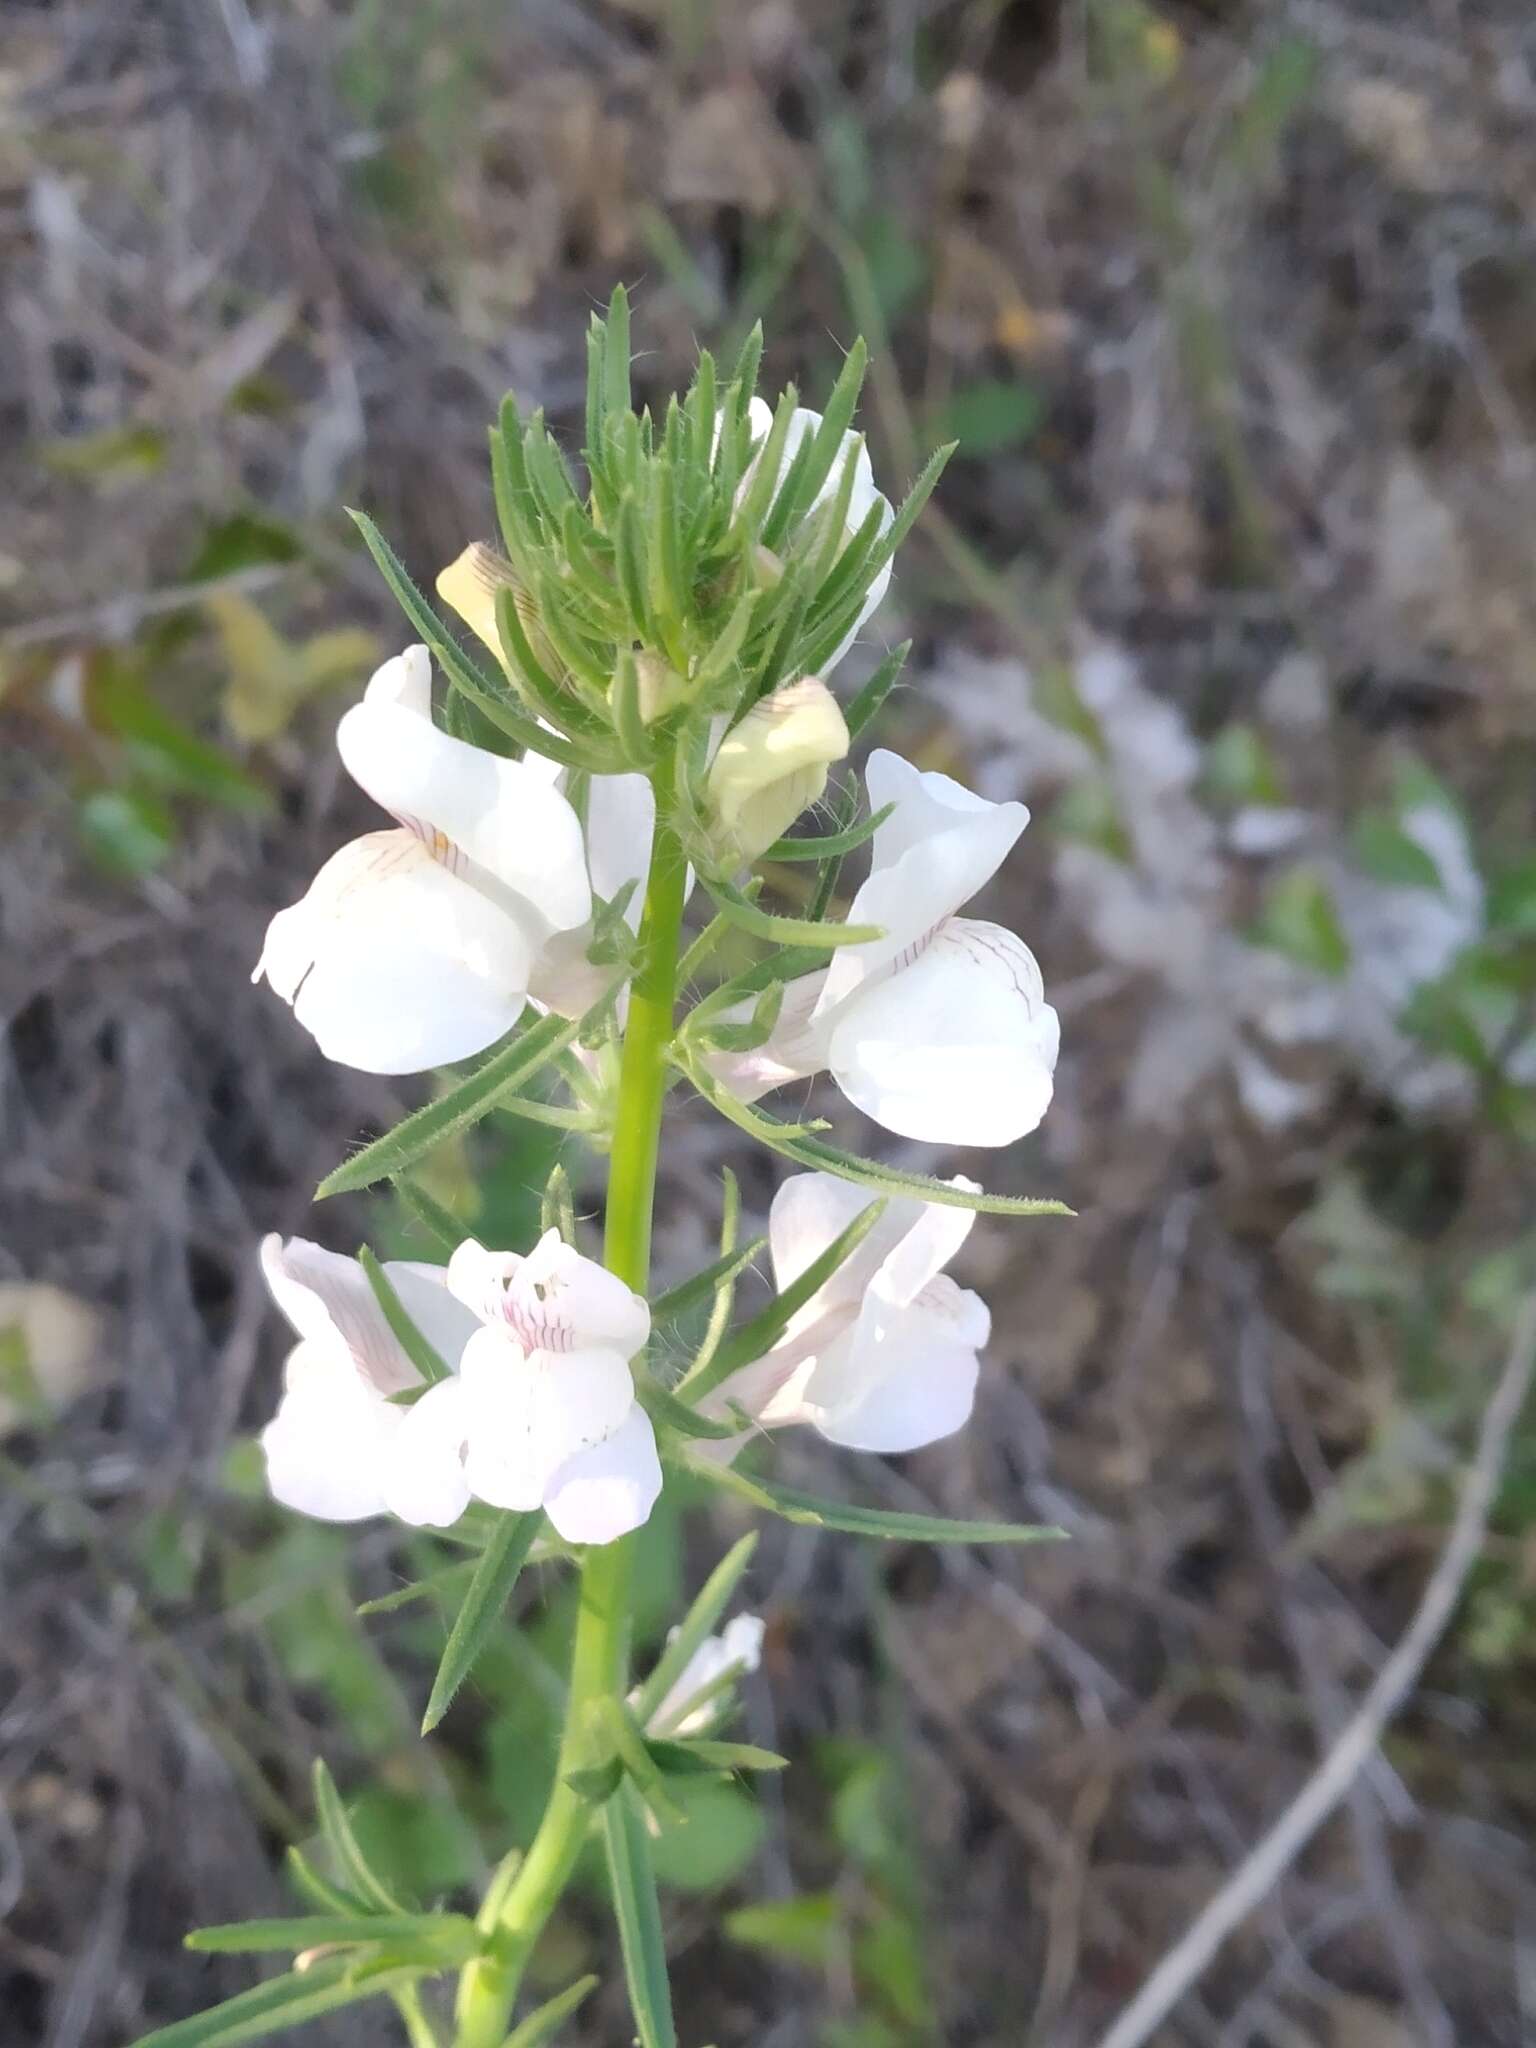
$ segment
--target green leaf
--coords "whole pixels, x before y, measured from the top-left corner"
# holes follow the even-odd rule
[[[402,1174],[437,1145],[472,1126],[497,1106],[499,1100],[528,1080],[576,1039],[581,1023],[551,1014],[517,1033],[476,1070],[437,1099],[403,1119],[394,1129],[364,1148],[329,1174],[318,1186],[317,1200],[367,1187],[380,1180]]]
[[[587,1975],[578,1980],[566,1990],[539,2007],[522,2021],[507,2038],[503,2048],[540,2048],[552,2038],[556,2030],[584,2002],[599,1981],[595,1975]]]
[[[741,1246],[724,1253],[707,1267],[656,1298],[650,1309],[653,1329],[666,1322],[674,1321],[713,1296],[718,1289],[732,1281],[768,1247],[768,1237],[761,1235]]]
[[[970,1209],[980,1213],[1027,1216],[1070,1216],[1075,1213],[1059,1200],[968,1191],[937,1178],[862,1159],[826,1143],[800,1126],[787,1124],[739,1101],[692,1061],[683,1060],[683,1068],[692,1084],[719,1113],[781,1155],[801,1165],[830,1173],[883,1194],[914,1197],[925,1202]]]
[[[627,1702],[610,1695],[594,1703],[594,1720],[611,1755],[616,1758],[646,1806],[660,1823],[678,1824],[684,1816],[667,1791],[660,1768],[650,1755],[640,1726]]]
[[[803,440],[762,532],[763,543],[776,548],[795,520],[804,515],[831,474],[842,450],[844,435],[849,431],[867,369],[868,349],[861,336],[851,346],[815,434]]]
[[[409,1584],[359,1604],[355,1610],[358,1616],[374,1616],[394,1612],[408,1605],[454,1592],[470,1578],[476,1568],[477,1560],[471,1558],[458,1561]]]
[[[427,1232],[441,1251],[451,1255],[468,1234],[468,1229],[441,1204],[416,1182],[400,1177],[394,1181],[396,1195],[405,1207]]]
[[[677,1630],[636,1694],[635,1713],[642,1726],[647,1725],[723,1614],[748,1567],[759,1539],[755,1530],[742,1537],[712,1571]]]
[[[428,1734],[439,1724],[483,1646],[488,1632],[497,1626],[542,1520],[539,1512],[503,1515],[476,1567],[444,1649],[422,1723],[422,1734]]]
[[[1352,954],[1327,885],[1313,870],[1297,865],[1278,877],[1267,895],[1253,936],[1258,944],[1279,951],[1317,973],[1337,979],[1347,971]]]
[[[435,1384],[450,1377],[448,1367],[408,1314],[386,1272],[369,1247],[365,1245],[359,1248],[357,1257],[391,1332],[426,1385]]]
[[[363,1853],[329,1769],[322,1760],[317,1759],[313,1767],[312,1780],[317,1819],[323,1835],[347,1884],[359,1898],[389,1914],[400,1915],[404,1909],[376,1875]]]
[[[319,1961],[303,1972],[290,1973],[241,1994],[198,2016],[142,2036],[133,2048],[233,2048],[277,2034],[344,2007],[416,1982],[423,1973],[422,1964],[380,1968],[359,1976],[356,1960],[338,1958]]]
[[[848,705],[845,719],[851,740],[856,739],[878,714],[901,673],[913,642],[909,639],[896,647],[882,660]]]
[[[603,349],[604,379],[602,399],[604,414],[609,417],[631,410],[631,353],[629,303],[625,287],[619,282],[612,292],[603,331]]]
[[[742,1367],[767,1353],[783,1334],[788,1324],[854,1253],[880,1221],[888,1204],[883,1197],[874,1197],[806,1269],[778,1293],[772,1302],[724,1341],[708,1368],[690,1374],[679,1390],[690,1392],[695,1402]]]
[[[1351,837],[1352,850],[1362,870],[1373,878],[1389,885],[1426,889],[1443,894],[1444,884],[1439,867],[1423,846],[1406,831],[1389,811],[1365,811],[1356,818]]]
[[[860,823],[845,830],[827,834],[781,839],[771,844],[759,857],[763,862],[784,861],[809,861],[842,856],[864,844],[895,811],[895,803],[889,803]]]
[[[92,792],[80,801],[76,810],[76,826],[89,853],[108,873],[134,878],[151,873],[169,857],[177,842],[177,824],[171,811],[158,796],[149,790],[109,789]]]
[[[322,1877],[299,1848],[291,1846],[285,1852],[284,1863],[293,1888],[323,1913],[343,1917],[356,1917],[367,1910],[364,1902]]]
[[[1067,1540],[1064,1531],[1050,1526],[962,1520],[828,1502],[735,1470],[694,1460],[689,1469],[716,1486],[796,1524],[889,1540],[950,1544],[987,1544],[1016,1545]]]
[[[691,1439],[724,1440],[741,1433],[742,1428],[749,1425],[739,1420],[714,1421],[702,1416],[657,1382],[645,1378],[637,1383],[636,1397],[655,1423]]]
[[[569,1175],[563,1163],[557,1160],[548,1175],[540,1206],[540,1225],[541,1235],[555,1229],[566,1244],[575,1245],[576,1237],[574,1202]]]
[[[441,1951],[444,1965],[461,1963],[480,1951],[482,1940],[472,1920],[457,1913],[355,1916],[327,1915],[249,1921],[196,1929],[185,1937],[184,1945],[193,1951],[211,1953],[253,1953],[274,1950],[301,1951],[328,1945],[351,1945],[390,1942],[424,1943]]]
[[[725,1916],[724,1931],[732,1940],[814,1968],[826,1968],[833,1962],[843,1943],[841,1907],[834,1893],[807,1893],[737,1909]]]
[[[774,1772],[787,1768],[789,1759],[754,1745],[708,1738],[680,1739],[661,1737],[647,1739],[647,1747],[653,1760],[665,1775],[687,1776],[744,1772]]]
[[[823,950],[873,942],[884,936],[882,927],[806,920],[764,912],[733,885],[721,878],[701,877],[704,887],[724,918],[753,936],[781,944],[808,946]]]
[[[577,746],[542,727],[485,678],[447,630],[416,587],[372,520],[358,510],[349,510],[375,562],[394,596],[454,687],[474,702],[495,725],[525,749],[549,757],[569,767],[611,770],[616,765],[607,752]]]
[[[620,1934],[629,1998],[641,2048],[677,2048],[659,1904],[644,1811],[634,1790],[626,1784],[602,1809],[607,1864]]]
[[[969,456],[1005,453],[1032,440],[1041,425],[1045,410],[1042,394],[1036,385],[997,379],[982,379],[953,395],[940,412],[941,431]]]

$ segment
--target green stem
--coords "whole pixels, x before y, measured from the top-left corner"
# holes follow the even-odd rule
[[[489,1955],[467,1966],[460,1980],[455,2048],[502,2048],[522,1975],[536,1942],[573,1873],[593,1811],[566,1783],[567,1774],[581,1765],[591,1703],[608,1695],[623,1697],[628,1685],[628,1623],[633,1562],[632,1536],[585,1552],[565,1720],[551,1795],[527,1855],[500,1905]],[[657,1158],[674,1017],[687,859],[668,815],[671,792],[667,771],[656,773],[657,819],[624,1039],[606,1207],[605,1263],[637,1293],[647,1290]]]

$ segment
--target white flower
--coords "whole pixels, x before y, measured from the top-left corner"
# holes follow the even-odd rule
[[[271,1492],[283,1504],[324,1520],[352,1521],[390,1510],[415,1523],[444,1526],[458,1519],[470,1499],[461,1464],[439,1460],[430,1475],[418,1471],[414,1446],[402,1436],[410,1411],[389,1398],[420,1384],[420,1376],[390,1329],[360,1265],[302,1239],[284,1242],[274,1233],[261,1244],[261,1263],[272,1294],[301,1338],[287,1360],[283,1401],[261,1437]],[[448,1292],[444,1269],[414,1262],[387,1262],[384,1269],[407,1313],[451,1370],[477,1324],[475,1316]]]
[[[776,1027],[762,1049],[711,1058],[711,1070],[745,1100],[826,1067],[849,1100],[886,1129],[917,1140],[992,1146],[1009,1144],[1037,1127],[1051,1100],[1059,1037],[1057,1013],[1044,999],[1041,971],[1028,947],[1004,927],[955,914],[995,873],[1029,821],[1024,805],[983,800],[942,774],[921,771],[882,749],[869,757],[866,783],[872,809],[895,808],[873,837],[871,873],[851,902],[847,921],[881,927],[882,938],[839,949],[827,970],[788,983]]]
[[[460,1462],[468,1491],[491,1505],[516,1512],[543,1508],[561,1536],[572,1542],[604,1543],[644,1523],[661,1487],[661,1474],[650,1421],[636,1402],[629,1363],[650,1334],[648,1305],[615,1276],[582,1256],[551,1229],[528,1256],[488,1251],[472,1239],[459,1246],[447,1268],[447,1287],[479,1323],[463,1346],[456,1376],[433,1387],[410,1409],[402,1432],[429,1487],[445,1458]]]
[[[813,499],[812,511],[837,497],[848,462],[854,463],[854,478],[847,514],[847,534],[851,540],[875,507],[880,508],[879,531],[883,537],[894,517],[890,503],[876,487],[868,453],[861,436],[848,431],[827,478]],[[821,666],[828,674],[852,644],[858,632],[883,599],[891,579],[891,565],[888,561],[873,579],[857,618],[841,644]],[[782,480],[803,442],[816,433],[823,423],[823,415],[807,408],[796,408],[791,417],[779,473]],[[748,417],[753,438],[761,443],[772,427],[774,412],[762,399],[754,396],[749,403]],[[741,489],[748,489],[757,466],[756,461],[749,468]]]
[[[736,867],[751,862],[779,837],[825,789],[829,764],[846,756],[850,742],[847,725],[834,698],[820,679],[808,676],[784,685],[757,701],[722,737],[707,773],[706,788],[722,853]]]
[[[660,1736],[685,1737],[703,1732],[714,1722],[721,1701],[714,1688],[729,1674],[739,1677],[758,1670],[766,1623],[757,1615],[741,1614],[734,1617],[720,1634],[707,1637],[697,1648],[646,1723],[648,1733]],[[700,1694],[710,1690],[711,1698],[694,1706]],[[669,1643],[678,1636],[676,1627],[669,1632]]]
[[[342,847],[321,869],[303,900],[273,918],[254,978],[265,975],[329,1058],[372,1073],[410,1073],[467,1058],[502,1038],[522,1013],[543,951],[555,936],[583,926],[591,911],[591,893],[580,824],[571,806],[534,765],[501,758],[442,733],[430,719],[430,665],[425,647],[415,645],[382,666],[337,730],[338,751],[354,780],[398,819],[399,829],[373,832]]]
[[[886,1454],[913,1450],[954,1433],[971,1414],[979,1368],[978,1353],[990,1338],[990,1313],[977,1295],[961,1288],[942,1271],[962,1245],[975,1220],[970,1210],[896,1197],[862,1243],[790,1322],[776,1347],[723,1385],[706,1404],[717,1415],[739,1407],[765,1428],[808,1422],[833,1444]],[[868,1192],[831,1175],[815,1173],[789,1178],[775,1195],[770,1215],[770,1245],[776,1285],[782,1290],[802,1274],[871,1202]],[[950,1185],[974,1192],[976,1184],[957,1177]]]

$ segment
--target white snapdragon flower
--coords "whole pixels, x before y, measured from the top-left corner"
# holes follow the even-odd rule
[[[304,898],[272,919],[254,979],[265,975],[329,1058],[372,1073],[412,1073],[473,1056],[503,1036],[520,1017],[552,939],[584,928],[592,907],[581,825],[570,804],[535,764],[508,760],[455,739],[432,724],[428,651],[415,645],[382,666],[337,729],[337,749],[354,780],[399,820],[397,829],[373,832],[344,846],[324,864]]]
[[[919,771],[893,753],[879,749],[869,758],[866,780],[871,807],[895,809],[873,836],[871,872],[849,906],[848,922],[881,927],[882,938],[838,949],[828,968],[788,983],[777,1024],[765,1045],[747,1053],[713,1055],[710,1069],[745,1101],[826,1068],[848,1099],[883,1127],[913,1139],[956,1144],[1007,1145],[1036,1128],[1050,1103],[1059,1039],[1059,1018],[1045,999],[1040,969],[1026,944],[996,924],[956,914],[995,873],[1029,821],[1022,803],[989,803],[940,773]]]
[[[459,1465],[467,1492],[495,1507],[518,1512],[542,1507],[561,1536],[572,1542],[605,1543],[644,1523],[661,1488],[661,1474],[651,1423],[636,1401],[629,1361],[647,1342],[648,1305],[613,1274],[584,1257],[551,1229],[528,1256],[489,1251],[471,1238],[457,1249],[446,1271],[447,1290],[476,1318],[453,1377],[430,1388],[410,1410],[403,1432],[429,1492],[446,1463]]]
[[[819,678],[807,676],[781,686],[756,702],[719,740],[706,776],[706,793],[719,849],[732,866],[746,865],[763,853],[825,790],[829,765],[847,755],[851,737],[837,701]]]
[[[981,1352],[990,1335],[990,1314],[977,1294],[961,1288],[942,1270],[960,1249],[975,1222],[973,1211],[897,1197],[861,1244],[791,1320],[775,1348],[720,1387],[704,1405],[718,1415],[741,1409],[763,1428],[809,1423],[827,1440],[848,1448],[891,1454],[913,1450],[956,1432],[971,1416]],[[770,1213],[770,1247],[776,1285],[781,1291],[799,1277],[870,1203],[869,1193],[830,1174],[792,1176],[777,1192]],[[949,1184],[973,1193],[977,1184],[958,1177]]]
[[[704,1733],[714,1722],[720,1703],[717,1687],[728,1675],[739,1677],[758,1670],[766,1625],[761,1617],[744,1613],[733,1617],[720,1634],[708,1636],[697,1648],[646,1723],[647,1732],[655,1736],[682,1737]],[[678,1629],[669,1631],[669,1643],[677,1637]],[[699,1702],[699,1695],[709,1691],[710,1699]]]
[[[275,1417],[261,1434],[271,1492],[282,1504],[326,1521],[351,1521],[390,1511],[414,1523],[444,1526],[458,1519],[470,1499],[461,1470],[439,1469],[425,1486],[405,1426],[412,1411],[390,1398],[421,1385],[419,1374],[392,1331],[358,1263],[300,1238],[284,1242],[274,1233],[261,1246],[261,1264],[271,1292],[301,1339],[287,1359],[284,1393]],[[448,1292],[444,1268],[414,1262],[387,1262],[383,1268],[408,1315],[451,1370],[478,1324],[474,1314]]]
[[[848,462],[854,463],[854,479],[847,512],[847,533],[850,540],[868,517],[872,508],[881,507],[880,534],[887,532],[894,516],[890,503],[876,486],[868,453],[861,436],[849,431],[844,436],[841,450],[813,503],[812,510],[837,498]],[[840,646],[823,664],[823,673],[829,673],[852,644],[861,628],[883,600],[891,579],[891,564],[887,561],[872,581],[857,619]],[[783,478],[803,442],[817,432],[823,423],[823,415],[809,408],[797,408],[791,416],[779,476]],[[773,425],[773,409],[756,395],[749,401],[748,416],[753,439],[761,443]],[[755,461],[744,479],[743,490],[749,487],[757,466]]]

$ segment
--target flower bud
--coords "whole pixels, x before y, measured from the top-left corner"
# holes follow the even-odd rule
[[[829,764],[846,755],[851,740],[842,713],[832,694],[817,677],[806,677],[782,686],[755,704],[721,741],[707,776],[707,789],[717,847],[725,857],[743,865],[759,856],[825,789]]]
[[[683,701],[687,688],[684,678],[663,659],[647,651],[641,651],[635,655],[638,691],[638,707],[641,721],[648,726],[669,713]]]
[[[466,547],[436,578],[437,595],[464,621],[503,666],[505,662],[496,616],[496,599],[501,589],[509,589],[535,655],[548,666],[553,662],[539,622],[537,610],[510,563],[487,544],[476,542]]]

